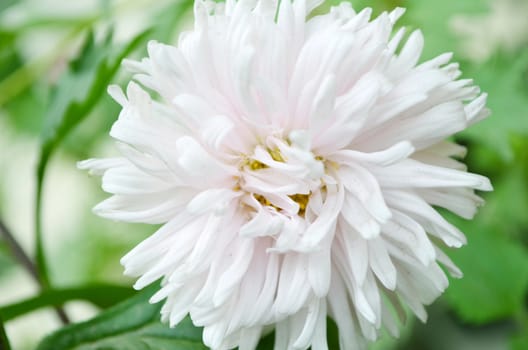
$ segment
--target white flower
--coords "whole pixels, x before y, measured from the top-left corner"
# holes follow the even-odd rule
[[[88,160],[79,165],[103,176],[103,189],[114,195],[94,208],[100,216],[123,221],[164,225],[122,259],[126,274],[139,277],[134,287],[140,289],[162,277],[162,288],[150,299],[153,303],[165,300],[161,317],[173,326],[189,313],[195,325],[204,327],[203,342],[212,349],[254,349],[261,335],[275,328],[277,349],[327,349],[325,317],[330,316],[339,327],[341,349],[362,349],[366,340],[375,340],[383,326],[396,336],[399,330],[391,309],[407,306],[423,321],[427,316],[423,306],[432,302],[449,284],[439,262],[457,277],[460,272],[438,246],[460,247],[466,242],[463,234],[443,219],[432,206],[444,207],[465,218],[471,218],[481,201],[472,190],[492,190],[487,178],[466,172],[463,164],[453,158],[463,157],[464,148],[444,139],[488,115],[485,98],[470,80],[457,80],[460,74],[457,64],[448,64],[450,53],[417,65],[424,40],[417,30],[402,45],[403,29],[391,36],[392,28],[403,9],[383,14],[370,22],[370,8],[357,13],[345,2],[326,14],[305,19],[317,4],[307,0],[281,1],[277,12],[274,0],[229,0],[225,3],[195,1],[195,29],[182,34],[177,47],[150,42],[147,57],[140,62],[125,62],[139,84],[153,92],[154,98],[135,82],[129,83],[126,96],[115,86],[108,91],[124,108],[110,132],[123,156],[114,159]]]

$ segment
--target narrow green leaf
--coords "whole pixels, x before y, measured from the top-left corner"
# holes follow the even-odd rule
[[[42,192],[47,165],[52,153],[73,128],[77,125],[86,117],[106,91],[107,86],[117,71],[122,60],[127,55],[146,39],[151,31],[146,31],[139,35],[127,45],[115,54],[113,48],[110,35],[100,44],[95,43],[92,35],[89,36],[79,57],[70,64],[69,71],[64,75],[52,97],[52,101],[46,113],[44,129],[42,135],[41,151],[37,168],[37,176],[35,216],[35,243],[36,261],[42,284],[45,288],[49,286],[49,278],[43,249],[41,219]]]
[[[138,36],[118,52],[114,52],[111,35],[104,39],[102,43],[96,43],[92,34],[89,35],[79,57],[71,62],[68,72],[63,76],[54,92],[50,106],[46,112],[46,123],[42,136],[42,150],[41,159],[53,150],[74,127],[82,121],[94,107],[99,99],[106,93],[106,88],[113,78],[124,58],[150,35],[149,29]]]
[[[74,288],[45,290],[40,294],[34,297],[6,306],[0,307],[0,314],[6,322],[17,317],[41,308],[51,306],[59,306],[69,301],[76,300],[81,300],[88,301],[102,308],[107,308],[127,298],[132,295],[133,291],[130,287],[102,284],[98,285],[93,285]]]
[[[148,302],[152,294],[160,288],[156,283],[135,296],[118,305],[106,311],[89,321],[65,327],[44,339],[42,343],[38,346],[37,350],[93,350],[97,349],[114,350],[160,350],[164,349],[179,350],[204,350],[208,349],[201,343],[202,335],[201,329],[193,326],[189,318],[185,318],[174,329],[160,322],[160,303],[153,305]]]
[[[0,80],[4,79],[7,76],[14,70],[18,68],[21,64],[21,59],[13,48],[15,44],[17,37],[17,33],[11,31],[7,31],[0,29]]]
[[[0,349],[3,350],[11,350],[10,342],[9,341],[4,327],[4,323],[1,314],[0,315]]]

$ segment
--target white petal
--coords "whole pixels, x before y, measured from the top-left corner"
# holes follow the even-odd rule
[[[333,236],[335,229],[336,221],[343,205],[344,195],[344,191],[342,187],[333,189],[329,186],[327,186],[327,196],[322,208],[321,214],[319,216],[308,228],[303,236],[303,244],[308,247],[314,247],[320,243],[327,236]]]
[[[352,316],[352,312],[347,293],[347,289],[338,273],[332,274],[332,287],[330,288],[328,301],[329,305],[329,310],[339,329],[344,331],[339,331],[339,339],[340,349],[345,350],[350,350],[365,349],[367,344],[362,344],[362,340],[360,336],[358,336],[356,326]]]
[[[383,187],[411,187],[430,187],[434,188],[445,187],[469,187],[484,191],[491,191],[492,187],[488,178],[480,175],[465,172],[427,164],[411,159],[407,159],[398,163],[385,168],[381,171],[375,173],[380,182]]]
[[[405,45],[395,61],[395,67],[394,69],[403,73],[415,66],[422,53],[424,42],[423,36],[420,30],[416,30],[412,32]]]
[[[394,209],[392,220],[385,224],[382,229],[383,231],[383,236],[398,244],[400,246],[405,250],[416,256],[422,264],[427,266],[434,260],[436,256],[434,247],[428,238],[426,233],[423,228],[423,227],[406,215]]]
[[[177,140],[176,146],[180,155],[178,162],[191,176],[200,176],[205,174],[209,175],[205,179],[210,183],[221,182],[235,175],[234,170],[224,165],[217,159],[212,156],[193,138],[185,136]]]
[[[353,196],[345,196],[342,208],[341,215],[351,227],[366,239],[371,239],[376,237],[380,234],[381,226],[367,211],[359,201]]]
[[[275,304],[276,312],[280,315],[291,315],[298,311],[304,304],[309,294],[309,288],[306,288],[307,282],[307,277],[305,269],[307,259],[301,254],[290,253],[284,256],[279,279]]]
[[[107,158],[105,159],[90,159],[78,162],[77,167],[82,170],[89,170],[90,175],[102,175],[109,169],[127,164],[128,164],[127,160],[123,158]]]
[[[168,221],[177,214],[187,199],[188,192],[183,190],[184,195],[182,195],[176,190],[163,193],[145,194],[135,196],[131,195],[115,195],[98,204],[93,210],[97,214],[103,217],[115,220],[156,224],[163,223]]]
[[[330,286],[331,268],[331,264],[330,247],[323,247],[320,251],[316,252],[310,254],[308,260],[308,279],[316,297],[322,298],[326,296],[328,292]]]
[[[231,200],[241,195],[240,193],[228,189],[220,188],[217,189],[210,189],[202,192],[196,195],[188,204],[186,208],[190,213],[195,214],[202,214],[206,212],[214,209],[220,215],[229,204]]]
[[[326,301],[323,299],[317,299],[308,304],[307,316],[301,333],[294,342],[292,348],[295,349],[305,349],[310,346],[313,335],[321,317],[321,314],[327,310],[323,305]]]
[[[461,278],[463,277],[463,273],[442,250],[436,247],[435,248],[435,253],[436,251],[438,261],[444,265],[448,270],[451,275],[455,278]]]
[[[353,230],[348,230],[342,226],[344,223],[340,222],[341,230],[337,237],[338,242],[342,241],[344,251],[354,279],[357,284],[361,286],[365,280],[369,264],[367,241],[360,236]]]
[[[356,165],[348,165],[350,166],[339,168],[339,175],[341,180],[348,192],[347,195],[352,195],[361,201],[364,207],[369,213],[374,218],[380,223],[384,223],[391,218],[391,214],[390,210],[386,205],[382,193],[376,178],[365,169]]]
[[[406,141],[402,141],[382,151],[366,153],[347,149],[338,151],[328,157],[337,162],[343,162],[349,164],[360,162],[370,163],[382,166],[387,166],[393,164],[410,156],[414,152],[414,148],[410,142]]]
[[[241,236],[255,237],[262,236],[273,236],[280,232],[283,225],[283,221],[278,217],[269,213],[266,208],[262,208],[254,217],[241,227],[239,232]]]
[[[217,306],[223,303],[226,299],[233,291],[237,283],[239,283],[246,272],[252,257],[254,249],[254,243],[249,239],[238,242],[239,247],[233,247],[234,253],[228,254],[227,255],[233,262],[228,266],[220,277],[218,285],[213,298],[213,303]]]
[[[390,290],[394,290],[396,288],[397,274],[396,268],[393,264],[382,239],[378,237],[368,242],[369,256],[369,260],[370,266],[372,270],[376,276],[385,287]]]
[[[450,224],[435,210],[422,199],[413,194],[400,191],[385,191],[385,197],[389,205],[406,213],[415,220],[422,225],[427,232],[438,237],[443,240],[446,245],[455,247],[459,247],[466,243],[467,241],[464,235],[457,228]]]

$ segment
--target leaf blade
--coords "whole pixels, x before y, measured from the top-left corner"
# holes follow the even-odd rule
[[[99,284],[74,288],[56,289],[52,289],[46,290],[34,297],[26,299],[16,303],[0,307],[0,313],[5,321],[8,321],[25,314],[44,307],[51,306],[59,306],[69,301],[76,300],[83,300],[88,301],[97,306],[104,308],[111,306],[124,299],[132,295],[133,291],[131,288],[123,286]]]
[[[106,60],[108,50],[111,45],[110,35],[105,39],[104,44],[107,50],[96,47],[93,37],[89,35],[81,54],[77,60],[73,61],[70,67],[73,73],[82,73],[77,78],[67,75],[62,79],[71,80],[77,89],[72,89],[70,85],[60,84],[61,89],[56,92],[47,114],[46,121],[50,120],[43,129],[40,153],[36,171],[35,214],[35,241],[36,263],[42,286],[47,289],[50,285],[49,276],[43,245],[42,222],[42,194],[47,166],[53,152],[71,130],[83,120],[93,108],[105,91],[108,84],[117,71],[122,60],[149,35],[150,29],[140,34],[124,47],[110,63]],[[88,64],[96,58],[96,65]]]
[[[160,322],[160,304],[151,304],[147,301],[159,287],[156,283],[133,297],[119,304],[88,321],[65,327],[45,338],[37,348],[37,350],[85,350],[106,349],[123,350],[164,349],[169,348],[175,350],[203,350],[208,349],[201,343],[202,335],[201,329],[193,326],[189,318],[184,319],[177,327],[171,328],[167,325]]]

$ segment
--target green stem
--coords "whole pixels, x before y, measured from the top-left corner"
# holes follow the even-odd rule
[[[25,252],[13,235],[4,223],[0,219],[0,236],[4,239],[12,253],[15,259],[19,262],[21,266],[25,268],[32,277],[42,286],[42,281],[33,261],[29,257]],[[58,316],[62,323],[67,324],[70,322],[68,317],[64,310],[59,304],[55,309]]]
[[[42,199],[44,179],[47,167],[49,157],[49,153],[42,150],[43,155],[41,158],[37,168],[37,178],[35,204],[35,243],[36,265],[38,273],[39,281],[43,289],[48,289],[50,286],[50,282],[46,258],[45,257],[42,228]]]
[[[33,262],[25,252],[13,235],[0,218],[0,235],[4,240],[12,253],[13,257],[19,262],[21,266],[25,268],[30,275],[36,280],[39,281],[38,273]]]
[[[45,255],[42,228],[42,197],[44,177],[51,152],[45,152],[46,156],[41,157],[37,170],[37,185],[36,194],[35,217],[35,243],[36,261],[37,277],[43,291],[48,290],[51,286],[49,275],[49,271]],[[69,324],[70,320],[61,303],[55,306],[56,313],[60,320],[64,324]]]

